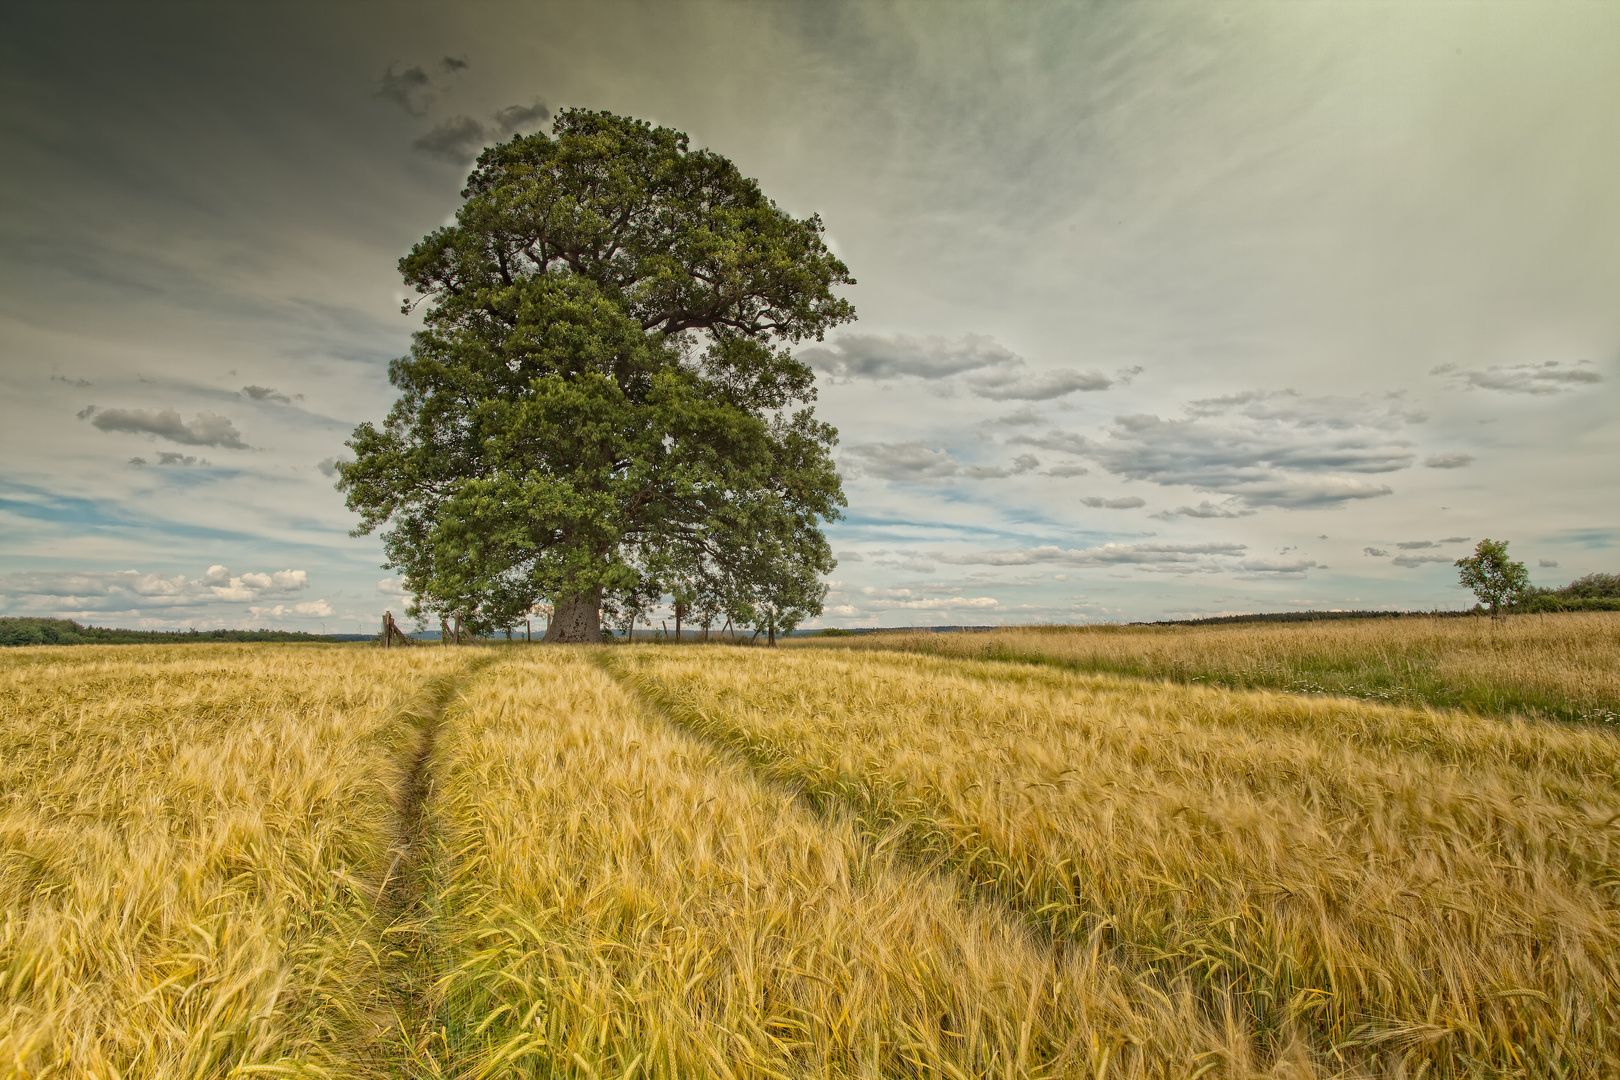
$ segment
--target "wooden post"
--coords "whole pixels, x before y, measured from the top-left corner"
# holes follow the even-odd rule
[[[411,645],[411,640],[400,630],[392,616],[391,611],[386,611],[383,618],[383,646],[387,648],[392,647],[396,643],[401,646]]]

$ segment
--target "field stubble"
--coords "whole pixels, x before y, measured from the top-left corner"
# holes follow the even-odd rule
[[[1620,1075],[1620,742],[1604,731],[1290,695],[1235,693],[1016,665],[865,652],[646,649],[613,651],[611,665],[682,724],[740,750],[769,778],[799,787],[825,805],[854,807],[870,831],[902,830],[914,857],[939,860],[1065,941],[1103,941],[1117,966],[1173,986],[1193,979],[1202,989],[1206,1017],[1238,1028],[1256,1063],[1304,1040],[1320,1069],[1441,1075]]]

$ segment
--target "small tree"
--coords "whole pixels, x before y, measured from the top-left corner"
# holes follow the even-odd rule
[[[1504,603],[1510,603],[1530,586],[1524,563],[1511,561],[1507,556],[1508,541],[1496,541],[1486,538],[1479,542],[1473,555],[1457,560],[1454,565],[1459,568],[1460,584],[1474,592],[1481,603],[1487,605],[1493,618],[1498,617],[1500,608]]]

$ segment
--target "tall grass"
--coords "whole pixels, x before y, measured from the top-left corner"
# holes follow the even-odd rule
[[[24,648],[0,658],[0,1077],[192,1078],[347,1069],[346,1057],[371,1053],[355,1040],[385,1028],[389,1003],[378,974],[381,934],[376,906],[395,845],[396,789],[414,734],[408,706],[423,677],[464,662],[454,650],[367,650],[306,646],[207,645],[178,647]]]
[[[1122,970],[1202,987],[1206,1024],[1218,1019],[1252,1040],[1258,1061],[1303,1037],[1318,1068],[1430,1076],[1620,1076],[1620,740],[1603,731],[1270,693],[1235,693],[1025,666],[894,654],[651,648],[615,650],[610,663],[682,724],[740,750],[772,779],[799,787],[825,805],[853,807],[869,830],[899,832],[915,856],[944,859],[982,894],[999,898],[1066,942],[1101,942]]]
[[[1183,1077],[1249,1058],[1244,1035],[1201,1014],[1184,986],[1159,996],[1133,981],[1089,945],[1057,950],[994,905],[962,904],[956,885],[894,856],[895,836],[865,834],[847,811],[818,817],[708,744],[643,716],[635,700],[577,651],[549,649],[487,671],[447,715],[435,753],[436,904],[443,945],[436,1017],[419,1043],[438,1071],[465,1076],[652,1077]]]
[[[932,655],[1042,663],[1079,671],[1102,672],[1244,689],[1261,688],[1352,696],[1394,704],[1463,708],[1484,714],[1529,713],[1555,719],[1620,724],[1620,613],[1593,612],[1511,616],[1500,620],[1481,618],[1418,618],[1168,627],[1161,626],[1031,627],[978,632],[886,632],[849,637],[797,639],[793,645],[921,652]]]

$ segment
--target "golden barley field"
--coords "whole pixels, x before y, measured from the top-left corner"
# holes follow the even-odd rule
[[[452,650],[366,651],[340,648],[222,645],[19,649],[0,654],[0,1076],[110,1078],[227,1076],[292,1062],[320,1069],[354,1045],[346,1034],[379,1006],[377,903],[394,844],[394,789],[414,735],[414,701],[436,675],[466,662]]]
[[[794,648],[850,648],[1013,661],[1246,690],[1250,688],[1348,696],[1391,704],[1427,704],[1490,714],[1534,714],[1555,719],[1620,725],[1620,612],[1559,612],[1492,619],[1358,619],[1166,627],[1102,625],[1095,627],[1021,627],[948,633],[891,630],[841,638],[796,638]]]
[[[0,654],[0,1077],[868,1077],[1011,1078],[1602,1077],[1620,1075],[1620,740],[1607,727],[1269,691],[1239,691],[1030,664],[898,652],[646,644],[596,647],[119,646],[13,649]]]
[[[903,835],[907,852],[1048,931],[1057,954],[1098,947],[1124,970],[1197,995],[1207,1020],[1232,1029],[1234,1075],[1265,1068],[1303,1045],[1317,1070],[1396,1075],[1620,1075],[1620,741],[1603,730],[1264,692],[1240,693],[1032,666],[869,651],[616,650],[609,663],[679,723],[736,749],[764,776],[825,806],[855,809],[869,831]]]
[[[1517,614],[1499,619],[1414,617],[1306,622],[1161,626],[1041,626],[967,632],[890,631],[839,638],[793,639],[792,646],[914,651],[943,656],[1042,663],[1077,670],[1222,686],[1333,694],[1397,704],[1462,708],[1484,714],[1539,714],[1550,718],[1620,725],[1620,612]]]

